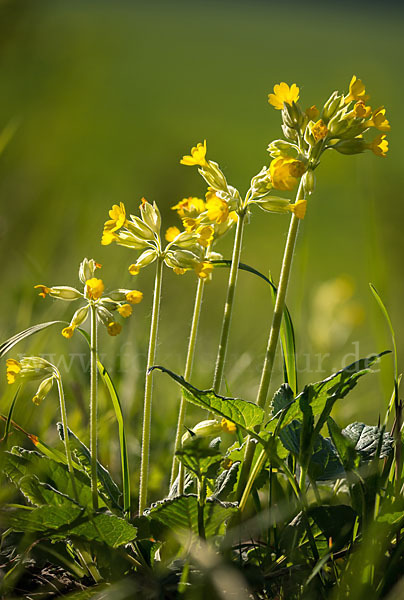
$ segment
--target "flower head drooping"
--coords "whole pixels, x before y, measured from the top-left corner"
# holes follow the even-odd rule
[[[380,134],[372,141],[365,146],[370,149],[376,156],[385,157],[388,150],[388,142],[385,134]]]
[[[298,177],[302,176],[305,170],[304,164],[300,161],[290,158],[278,157],[271,162],[270,167],[270,176],[274,188],[285,191],[294,189],[298,181]]]
[[[349,87],[349,92],[345,99],[345,105],[352,101],[361,101],[365,102],[369,99],[369,95],[365,95],[365,86],[361,80],[354,75],[351,80]]]
[[[383,132],[390,131],[391,127],[389,122],[385,115],[387,110],[382,106],[374,111],[370,120],[364,124],[368,127],[374,127],[378,129]]]
[[[284,82],[279,83],[274,86],[274,93],[270,93],[268,96],[268,102],[278,110],[283,109],[285,103],[290,105],[294,102],[297,102],[299,98],[299,89],[295,83],[290,86]]]
[[[205,157],[206,157],[207,148],[205,139],[203,143],[198,143],[196,147],[192,147],[191,151],[191,155],[184,155],[180,162],[181,164],[189,166],[200,165],[198,166],[204,167],[208,165]]]

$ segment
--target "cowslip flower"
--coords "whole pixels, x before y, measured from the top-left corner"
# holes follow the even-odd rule
[[[290,191],[297,185],[298,179],[305,172],[305,165],[300,161],[289,158],[285,158],[280,156],[271,161],[270,168],[269,167],[272,184],[274,188],[285,191]]]
[[[166,231],[165,236],[166,241],[171,242],[181,233],[179,228],[175,226],[171,226],[173,227],[169,227]]]
[[[359,100],[354,106],[352,112],[354,117],[359,118],[367,118],[372,112],[372,110],[370,106],[366,106],[365,102],[361,100]]]
[[[327,137],[329,131],[322,118],[315,123],[311,126],[311,132],[316,142],[323,139]]]
[[[285,103],[290,105],[294,102],[297,102],[299,98],[299,87],[294,83],[290,86],[284,82],[279,83],[274,86],[274,93],[270,93],[268,96],[268,102],[278,110],[283,109]]]
[[[213,266],[210,262],[204,261],[197,264],[196,264],[194,268],[196,273],[200,279],[209,279],[213,270]]]
[[[371,119],[364,124],[368,127],[374,127],[378,129],[383,132],[386,131],[390,131],[391,128],[388,120],[385,115],[387,110],[382,106],[375,110],[372,115]]]
[[[369,99],[369,95],[365,95],[365,86],[361,80],[354,75],[351,80],[349,87],[349,92],[345,99],[345,105],[352,101],[358,101],[360,100],[364,102]]]
[[[92,259],[85,258],[80,265],[79,272],[79,278],[84,286],[83,293],[71,287],[61,286],[49,287],[41,285],[35,287],[41,289],[40,295],[44,297],[48,295],[65,300],[83,299],[87,301],[86,305],[80,307],[74,314],[68,326],[64,328],[61,333],[67,340],[73,336],[75,330],[87,320],[91,306],[95,311],[97,318],[106,328],[108,333],[115,336],[121,331],[121,326],[115,322],[114,315],[115,310],[125,318],[132,314],[132,308],[129,304],[137,304],[142,300],[143,294],[137,290],[130,290],[120,289],[111,291],[108,296],[104,295],[105,287],[102,279],[94,277],[95,269],[102,267]]]
[[[388,150],[388,142],[385,134],[379,134],[376,138],[366,145],[366,148],[370,149],[376,156],[385,157]]]
[[[206,206],[208,219],[215,222],[219,224],[224,223],[228,219],[229,215],[229,208],[227,202],[218,197],[214,191],[209,191],[206,195]]]
[[[198,165],[202,167],[208,166],[208,162],[206,160],[206,155],[207,151],[206,140],[202,143],[198,143],[196,147],[192,147],[191,151],[191,155],[184,155],[182,159],[180,160],[180,164],[191,166]]]
[[[177,211],[178,216],[182,219],[186,217],[195,217],[201,214],[206,209],[204,200],[197,197],[189,197],[183,199],[175,205],[171,207],[171,210]]]
[[[120,229],[126,222],[126,212],[124,204],[121,201],[119,205],[113,205],[111,210],[109,212],[110,220],[106,221],[104,226],[105,230],[109,231],[111,233]]]

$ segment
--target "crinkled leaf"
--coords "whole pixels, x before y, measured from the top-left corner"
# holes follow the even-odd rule
[[[151,508],[144,513],[173,530],[179,532],[190,531],[197,535],[198,533],[198,500],[196,495],[190,495],[186,496],[180,496],[173,499],[167,499],[153,504]],[[217,535],[224,534],[227,520],[237,511],[237,505],[230,503],[224,503],[214,499],[207,499],[204,509],[204,520],[206,537],[211,537]]]
[[[237,481],[238,477],[238,473],[241,463],[239,462],[234,462],[228,470],[224,470],[217,478],[215,483],[215,487],[213,497],[220,500],[226,500],[231,493],[232,493]]]
[[[369,460],[376,455],[380,446],[379,458],[384,458],[388,456],[393,452],[394,440],[390,433],[386,432],[382,433],[382,430],[376,426],[369,426],[359,422],[354,422],[342,430],[342,434],[347,438],[355,445],[355,449],[360,455],[363,460]],[[382,439],[379,438],[382,434]]]
[[[244,430],[253,433],[253,428],[262,423],[264,416],[264,411],[254,403],[237,398],[224,397],[217,394],[212,390],[199,390],[193,386],[182,377],[161,366],[155,366],[150,369],[157,369],[167,374],[179,384],[183,388],[184,397],[192,403],[202,408],[210,411],[233,422]]]
[[[4,453],[5,460],[3,468],[4,472],[31,502],[37,505],[48,504],[60,505],[60,498],[56,496],[52,502],[51,490],[71,498],[75,499],[70,472],[65,465],[44,456],[35,451],[30,451],[17,447],[13,447],[11,452]],[[91,496],[90,481],[86,475],[79,471],[75,471],[75,479],[78,503],[84,507],[91,505]],[[46,499],[41,501],[45,494]]]
[[[105,513],[89,513],[72,502],[67,502],[62,506],[42,506],[33,510],[27,511],[23,509],[1,511],[4,520],[14,531],[38,532],[52,539],[64,539],[68,537],[77,537],[84,540],[104,543],[111,547],[115,548],[128,543],[136,538],[136,528],[123,519],[114,515]]]
[[[298,400],[305,394],[311,406],[314,417],[320,415],[326,407],[327,402],[330,408],[336,400],[345,397],[355,386],[359,378],[364,374],[369,372],[371,366],[382,356],[389,352],[387,351],[361,359],[333,374],[324,380],[315,383],[307,385],[303,391],[290,406],[281,426],[284,427],[290,423],[293,419],[302,419],[302,413]],[[276,426],[276,419],[265,428],[272,432]],[[328,415],[324,414],[324,421]]]

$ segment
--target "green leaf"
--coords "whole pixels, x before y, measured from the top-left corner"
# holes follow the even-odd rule
[[[318,416],[326,409],[321,419],[325,421],[331,408],[335,401],[344,397],[354,388],[359,378],[370,371],[370,367],[382,356],[390,351],[386,351],[377,355],[373,355],[359,360],[321,381],[307,385],[303,391],[290,406],[281,426],[284,427],[290,423],[293,419],[302,419],[302,413],[298,400],[305,394],[312,408],[314,417]],[[266,429],[273,430],[276,426],[276,421],[270,422],[270,428],[266,427]]]
[[[4,434],[3,438],[0,441],[2,441],[6,442],[6,441],[8,437],[12,420],[12,418],[14,410],[18,396],[21,389],[21,386],[19,386],[10,405],[10,406],[7,417]]]
[[[217,478],[215,483],[215,487],[213,497],[220,500],[226,500],[231,493],[232,493],[237,481],[238,477],[238,473],[241,463],[242,462],[234,462],[228,470],[224,470]]]
[[[191,531],[198,536],[198,500],[196,495],[188,495],[165,500],[156,503],[144,513],[163,524],[175,532],[181,533]],[[237,511],[237,505],[230,503],[223,503],[218,500],[208,498],[204,506],[204,520],[206,537],[224,534],[227,520]]]
[[[108,372],[97,356],[97,367],[101,377],[109,393],[113,406],[118,425],[118,430],[120,446],[121,461],[123,496],[123,510],[127,516],[130,512],[130,474],[128,456],[127,445],[124,424],[124,419],[121,405],[117,391]],[[90,348],[91,346],[90,335],[79,327],[80,332],[86,340]]]
[[[299,396],[299,407],[303,417],[300,436],[299,451],[299,462],[301,466],[308,466],[312,452],[314,425],[314,420],[313,411],[309,399],[309,395],[307,387],[306,387],[303,393]]]
[[[0,345],[0,357],[4,356],[7,353],[18,343],[24,339],[44,329],[56,324],[66,324],[66,322],[58,320],[39,324],[33,326],[17,334],[7,340]]]
[[[233,422],[247,432],[254,435],[253,428],[257,425],[261,424],[264,418],[264,411],[254,403],[237,398],[224,397],[217,394],[212,390],[199,390],[186,381],[184,378],[161,366],[152,366],[149,371],[156,369],[166,373],[180,385],[184,390],[184,395],[185,399],[202,408],[210,411]]]
[[[4,472],[9,478],[24,494],[30,501],[37,505],[46,504],[60,504],[60,499],[56,497],[54,503],[50,494],[45,494],[47,500],[41,501],[40,499],[46,491],[38,484],[50,486],[54,490],[71,498],[75,498],[71,477],[66,465],[43,456],[37,452],[17,447],[13,447],[11,452],[5,452]],[[92,505],[90,481],[86,474],[75,470],[75,479],[77,495],[77,501],[84,507]],[[37,486],[35,481],[28,481],[27,477],[33,477],[37,480]],[[23,478],[26,483],[22,484]]]
[[[104,543],[113,548],[126,544],[135,539],[137,530],[125,520],[112,514],[102,513],[88,513],[71,501],[66,500],[64,506],[42,506],[30,511],[22,509],[0,511],[6,523],[15,531],[38,532],[52,539],[59,539],[63,540],[67,537],[77,537],[84,540]]]
[[[99,494],[101,494],[105,502],[115,508],[122,510],[118,501],[121,495],[119,488],[112,478],[107,469],[97,461],[97,468],[98,488]],[[91,470],[91,455],[89,450],[73,432],[68,428],[70,446],[73,454],[76,459],[80,464],[88,475],[90,478]],[[64,439],[64,434],[62,424],[58,423],[58,429],[62,442]]]
[[[184,442],[181,449],[176,452],[176,455],[186,468],[192,471],[199,479],[204,476],[213,479],[216,475],[223,457],[219,449],[211,445],[208,439],[202,437],[194,436]]]
[[[329,432],[345,470],[347,472],[351,471],[355,468],[359,467],[360,462],[360,458],[355,449],[355,443],[347,436],[343,434],[340,428],[334,420],[330,417],[328,417],[327,424]]]
[[[342,434],[354,444],[355,450],[359,453],[362,460],[370,460],[378,454],[379,458],[387,458],[393,451],[394,439],[389,432],[383,432],[378,426],[369,426],[359,422],[354,422],[342,430]]]

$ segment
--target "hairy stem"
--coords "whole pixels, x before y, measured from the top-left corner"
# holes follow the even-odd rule
[[[145,384],[144,409],[143,424],[141,460],[140,475],[139,509],[139,514],[141,516],[147,504],[147,495],[149,463],[152,400],[153,372],[149,372],[150,367],[154,365],[155,361],[160,307],[162,277],[163,265],[163,258],[159,257],[157,260],[152,314],[149,343],[147,366]]]
[[[56,377],[57,382],[60,405],[62,423],[65,449],[67,464],[71,479],[74,498],[78,502],[78,497],[74,473],[74,469],[73,465],[71,452],[69,440],[69,434],[68,430],[67,421],[66,407],[63,387],[61,377],[59,372],[57,372]]]
[[[203,279],[199,279],[198,282],[196,294],[190,334],[184,373],[184,380],[189,381],[192,371],[198,329],[205,282]],[[179,462],[175,455],[181,444],[182,431],[184,426],[186,407],[186,401],[182,395],[181,399],[176,433],[174,454],[172,464],[170,484],[171,489],[176,477],[177,466]],[[178,494],[182,496],[184,489],[184,468],[181,462],[179,465],[179,471]]]
[[[261,408],[265,408],[276,352],[285,303],[294,250],[299,227],[299,219],[292,213],[289,230],[282,263],[279,285],[277,291],[275,306],[261,378],[259,389],[256,402]],[[248,440],[243,464],[238,487],[238,497],[241,498],[250,470],[255,448],[255,444]],[[303,199],[304,195],[302,180],[301,180],[296,197],[296,201]]]
[[[97,320],[96,307],[91,303],[91,325],[90,358],[90,443],[91,465],[91,485],[93,509],[98,510],[98,491],[97,487],[98,483],[97,472],[97,373]]]

